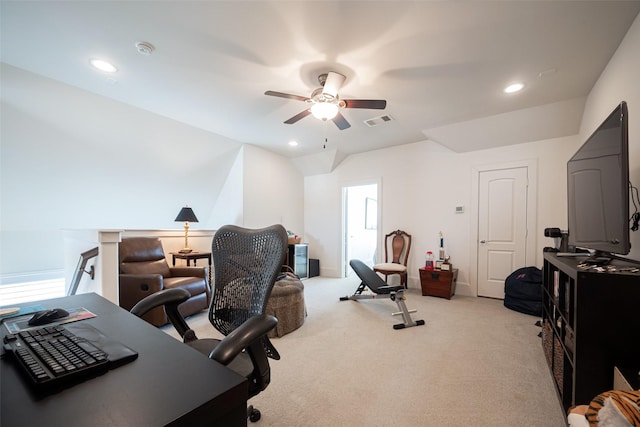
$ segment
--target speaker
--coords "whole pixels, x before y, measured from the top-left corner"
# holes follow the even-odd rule
[[[551,237],[555,238],[558,237],[562,237],[562,233],[560,229],[558,228],[545,228],[544,232],[544,236],[547,237]]]
[[[319,276],[319,260],[317,259],[309,259],[309,277],[314,277]]]

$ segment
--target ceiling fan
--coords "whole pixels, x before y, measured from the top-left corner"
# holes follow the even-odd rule
[[[293,124],[305,117],[311,114],[315,117],[325,121],[331,119],[341,131],[351,126],[339,110],[343,108],[386,109],[386,100],[340,99],[338,93],[346,78],[344,75],[332,71],[327,73],[318,75],[318,80],[321,86],[313,91],[310,97],[306,97],[274,91],[266,91],[265,95],[297,100],[312,104],[309,108],[292,117],[284,122],[286,124]]]

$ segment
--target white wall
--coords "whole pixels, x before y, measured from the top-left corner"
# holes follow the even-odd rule
[[[440,230],[444,233],[446,249],[459,273],[458,286],[461,293],[475,294],[475,284],[469,284],[470,248],[477,240],[471,233],[474,218],[470,217],[472,192],[472,167],[534,159],[538,162],[538,205],[537,228],[530,233],[537,239],[538,266],[542,266],[542,248],[553,244],[542,236],[544,228],[555,226],[566,228],[566,161],[579,145],[578,136],[574,136],[467,153],[455,153],[433,142],[422,142],[349,156],[332,173],[305,178],[305,235],[310,245],[310,257],[320,259],[321,275],[339,277],[341,264],[341,187],[361,179],[380,179],[382,212],[379,225],[384,233],[400,228],[412,234],[413,242],[409,264],[409,287],[419,287],[418,268],[424,264],[424,253],[428,250],[437,251]],[[464,214],[455,214],[455,207],[461,205],[465,207]]]
[[[1,69],[0,166],[0,277],[64,269],[62,229],[102,228],[153,229],[181,228],[172,220],[185,202],[194,208],[201,222],[194,228],[217,229],[223,222],[260,226],[280,221],[310,243],[310,256],[321,260],[321,274],[338,277],[341,263],[341,186],[379,178],[382,186],[380,227],[384,230],[404,228],[415,236],[410,265],[410,285],[417,286],[417,268],[423,263],[423,252],[436,247],[438,231],[445,232],[446,246],[460,272],[459,285],[469,284],[469,245],[476,244],[470,233],[471,170],[478,165],[534,159],[538,162],[538,226],[534,233],[540,250],[551,242],[541,236],[545,227],[555,226],[566,227],[565,161],[621,99],[629,102],[630,126],[631,181],[640,186],[640,60],[640,21],[638,17],[590,94],[585,109],[580,135],[458,155],[428,141],[348,157],[331,173],[304,178],[289,168],[289,161],[254,147],[242,148],[239,143],[3,64]],[[633,233],[632,257],[640,259],[640,233]],[[465,205],[465,214],[457,215],[452,212],[456,205]]]
[[[580,130],[580,140],[585,141],[622,100],[627,102],[629,121],[629,154],[630,180],[636,188],[640,188],[640,78],[640,14],[635,20],[616,52],[599,78],[587,100]],[[630,233],[632,248],[629,257],[640,261],[640,231]],[[633,203],[630,207],[633,211]]]
[[[270,223],[281,218],[299,229],[303,229],[302,205],[289,209],[284,198],[302,202],[302,178],[288,159],[265,152],[258,156],[250,148],[246,157],[241,144],[202,130],[9,66],[2,64],[0,86],[2,113],[0,119],[0,284],[60,274],[65,270],[63,229],[182,229],[182,224],[173,221],[181,207],[187,204],[193,208],[200,222],[191,225],[191,229],[216,229],[225,223]],[[258,208],[245,191],[255,195],[254,190],[243,188],[243,181],[255,186],[254,174],[263,171],[277,174],[275,185],[263,185],[260,189],[259,199],[277,201],[267,210]],[[247,217],[244,211],[245,206],[251,209]]]
[[[304,197],[303,193],[304,185],[304,179],[290,160],[255,146],[245,145],[243,148],[245,156],[244,173],[243,177],[244,217],[243,226],[251,228],[263,227],[278,223],[297,234],[302,236],[304,231],[304,219],[303,215]]]
[[[341,236],[341,211],[340,188],[352,181],[362,179],[380,179],[382,183],[382,216],[379,223],[384,233],[401,227],[414,235],[414,242],[409,267],[409,286],[419,287],[417,269],[423,264],[424,251],[437,248],[437,234],[441,229],[445,235],[445,244],[455,266],[460,269],[458,288],[473,294],[476,284],[469,282],[469,246],[475,244],[475,236],[471,235],[471,222],[477,220],[469,216],[471,197],[471,174],[474,166],[533,159],[538,164],[537,226],[533,233],[538,250],[537,265],[542,266],[542,247],[552,245],[552,240],[542,236],[545,227],[567,227],[566,185],[566,162],[577,149],[622,99],[627,101],[629,110],[630,178],[636,187],[640,186],[640,57],[640,17],[638,17],[588,97],[579,135],[462,154],[453,153],[431,141],[369,152],[348,157],[331,173],[305,178],[305,236],[310,245],[310,257],[320,259],[321,274],[339,277],[342,259]],[[632,257],[640,260],[640,232],[632,233]],[[460,215],[453,214],[455,205],[465,205],[465,213]]]

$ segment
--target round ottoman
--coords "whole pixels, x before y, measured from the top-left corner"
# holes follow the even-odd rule
[[[267,303],[265,313],[276,317],[278,322],[275,328],[268,332],[268,338],[280,337],[297,329],[303,324],[306,314],[306,309],[304,299],[304,286],[298,277],[288,273],[285,278],[275,283]]]

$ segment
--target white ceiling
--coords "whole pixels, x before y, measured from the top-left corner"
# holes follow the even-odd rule
[[[586,97],[640,10],[640,1],[294,1],[1,1],[1,58],[2,62],[246,143],[254,144],[292,158],[322,152],[326,137],[326,149],[348,154],[430,139],[458,152],[577,134]],[[342,110],[352,127],[344,131],[310,116],[290,126],[282,122],[308,107],[302,102],[263,95],[267,89],[308,97],[318,85],[317,75],[332,70],[348,76],[339,94],[342,98],[387,99],[386,110]],[[119,68],[112,77],[90,68],[89,58],[106,58]],[[521,93],[506,95],[501,89],[515,80],[527,84]],[[156,46],[150,57],[139,54],[134,45],[142,40]],[[366,126],[364,120],[387,114],[394,120],[375,127]],[[300,145],[292,149],[286,143],[294,138]]]

